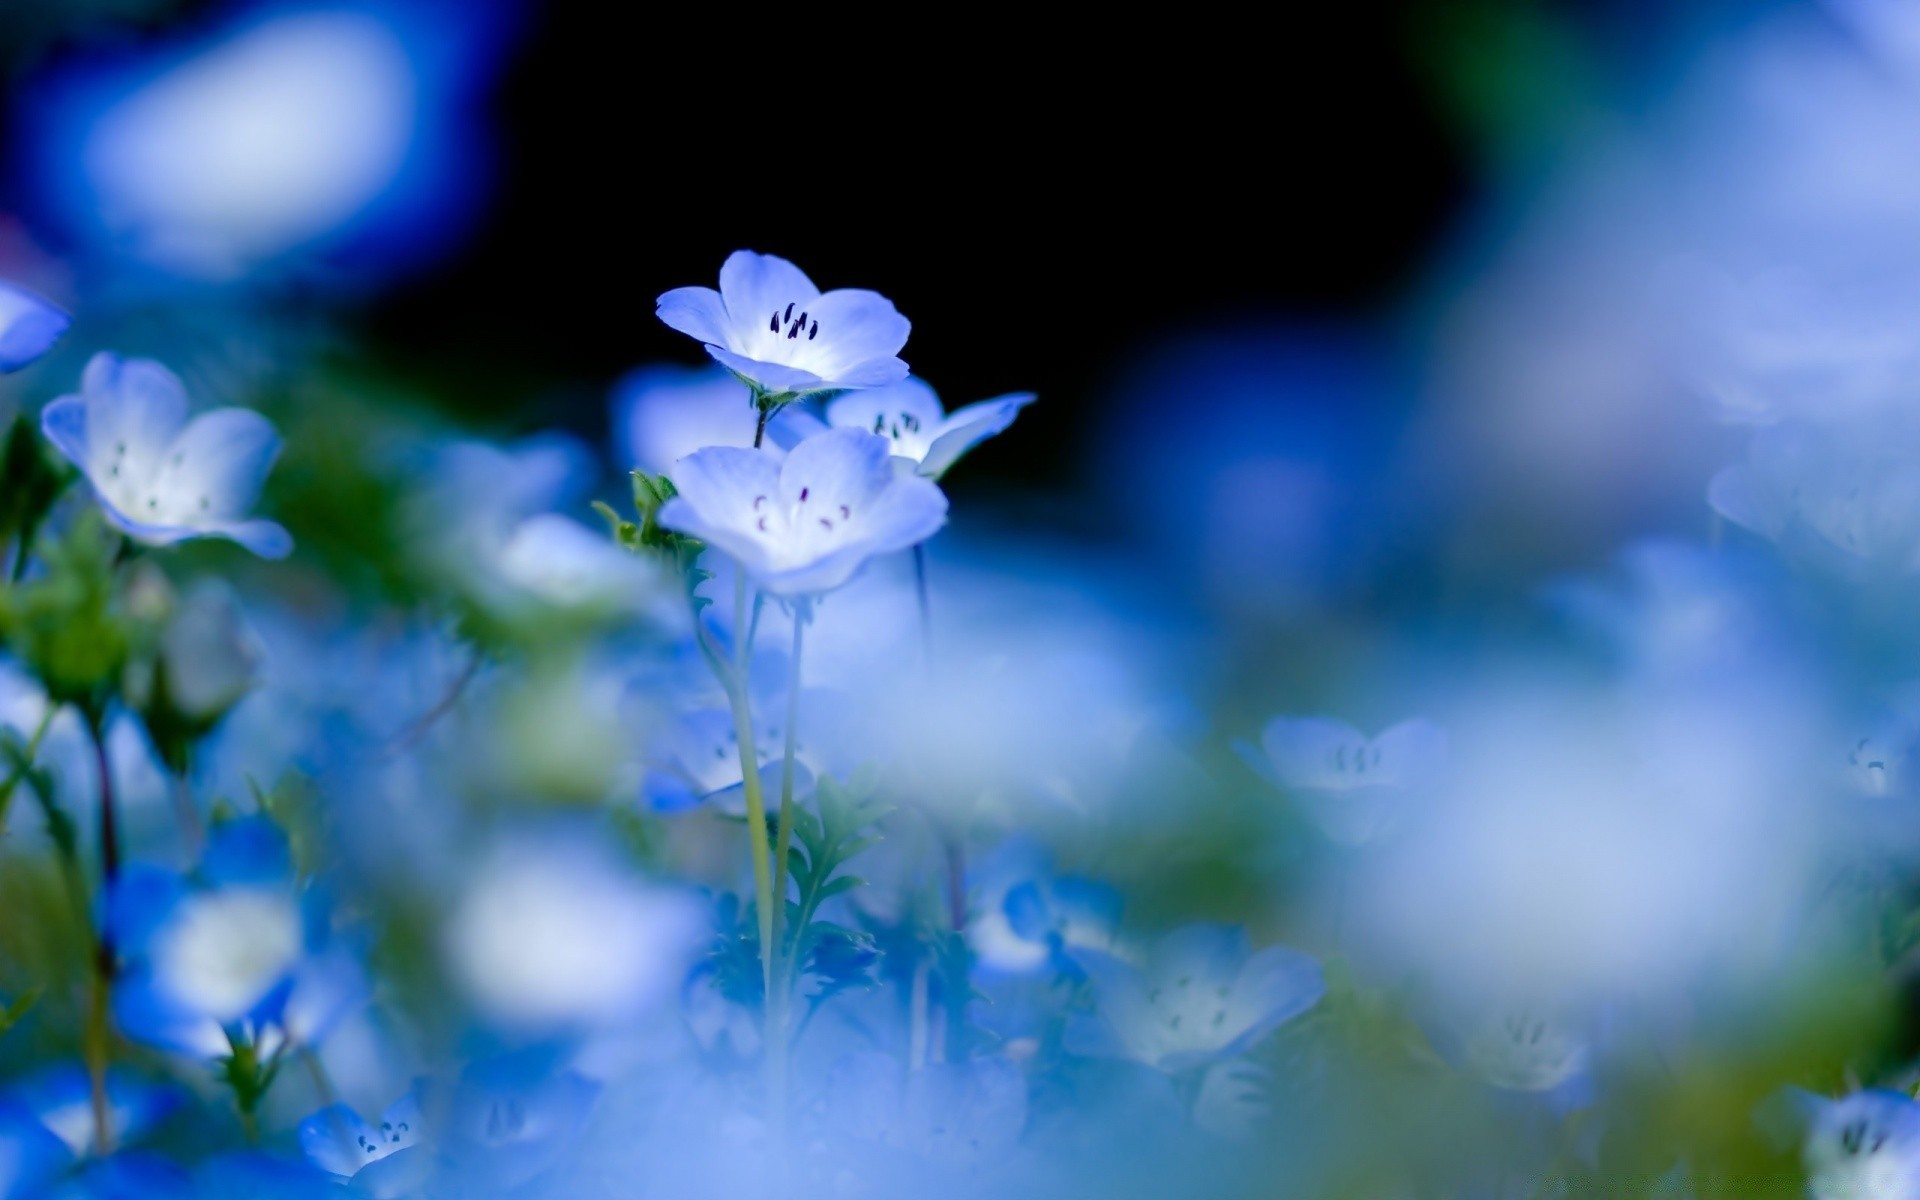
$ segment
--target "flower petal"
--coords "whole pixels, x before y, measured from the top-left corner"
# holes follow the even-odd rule
[[[719,292],[707,287],[680,287],[662,294],[657,300],[656,313],[659,319],[670,327],[705,343],[728,345],[729,320],[726,307]]]
[[[242,517],[252,505],[282,444],[272,424],[254,410],[223,407],[197,415],[171,442],[154,478],[148,508],[160,518],[191,525]]]
[[[740,249],[730,255],[720,270],[719,291],[730,319],[730,332],[746,333],[766,326],[775,314],[784,315],[788,305],[811,307],[820,291],[803,272],[787,259]],[[730,348],[744,348],[741,341],[731,338],[721,343]]]
[[[801,393],[826,389],[837,385],[810,371],[795,367],[755,359],[719,346],[707,346],[710,356],[737,375],[770,394]]]
[[[946,418],[940,401],[931,387],[915,376],[887,386],[850,391],[834,398],[826,408],[827,424],[837,427],[859,428],[890,439],[893,454],[920,462]]]
[[[921,462],[920,473],[937,480],[973,446],[1003,431],[1011,425],[1022,408],[1037,398],[1033,393],[1015,393],[962,407],[946,417]]]
[[[77,462],[98,488],[110,488],[116,480],[129,480],[144,484],[157,469],[168,443],[185,421],[188,404],[183,384],[171,371],[153,360],[122,360],[118,355],[104,352],[93,356],[84,372],[80,397],[87,410],[85,426],[85,460]]]
[[[41,298],[13,284],[0,281],[0,374],[17,371],[42,357],[71,325],[71,318],[67,313]]]
[[[614,404],[615,438],[627,464],[652,474],[670,474],[674,463],[695,451],[710,446],[750,447],[757,419],[748,388],[729,372],[714,366],[690,370],[673,367],[648,368],[633,372],[616,384]]]
[[[884,295],[866,289],[838,289],[821,295],[812,305],[812,319],[819,324],[824,366],[817,368],[820,374],[841,386],[875,387],[892,384],[907,377],[907,366],[896,357],[908,338],[912,325]]]

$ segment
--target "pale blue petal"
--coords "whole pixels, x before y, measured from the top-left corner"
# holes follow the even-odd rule
[[[1164,936],[1154,947],[1150,957],[1150,970],[1158,978],[1185,978],[1219,984],[1231,983],[1252,949],[1245,928],[1213,923],[1196,923],[1179,928]]]
[[[282,445],[273,425],[255,411],[239,408],[221,408],[198,415],[171,441],[152,486],[156,511],[188,524],[229,520],[243,516],[252,505]]]
[[[109,352],[94,355],[83,373],[81,396],[88,408],[87,427],[88,462],[83,467],[96,484],[104,484],[115,466],[138,480],[152,477],[168,444],[186,421],[188,403],[183,383],[158,361],[122,358]]]
[[[874,291],[862,289],[838,289],[821,295],[811,306],[813,320],[819,325],[821,342],[827,347],[833,365],[821,373],[847,386],[884,386],[906,377],[905,363],[900,363],[897,375],[889,364],[900,362],[896,357],[908,339],[912,325],[887,298]]]
[[[731,371],[770,394],[811,392],[838,386],[809,371],[754,359],[719,346],[709,345],[707,349],[711,357]]]
[[[315,1166],[334,1175],[350,1178],[366,1164],[365,1144],[377,1142],[376,1130],[345,1104],[334,1104],[315,1113],[301,1122],[298,1131],[298,1138],[302,1151]]]
[[[41,1184],[72,1162],[73,1154],[65,1143],[46,1129],[28,1109],[13,1103],[0,1103],[0,1200],[23,1200]]]
[[[946,496],[931,480],[918,477],[896,477],[890,487],[870,508],[869,522],[863,530],[863,536],[874,554],[904,550],[925,542],[945,525],[949,506]]]
[[[1234,983],[1233,1005],[1237,1013],[1245,1013],[1250,1019],[1245,1031],[1234,1043],[1235,1050],[1250,1046],[1279,1026],[1314,1007],[1325,996],[1325,982],[1320,964],[1311,956],[1284,946],[1273,946],[1260,951],[1247,960]]]
[[[743,250],[732,253],[721,267],[719,291],[731,322],[746,330],[766,325],[774,314],[784,314],[788,305],[811,307],[820,293],[810,279],[791,262],[781,257]]]
[[[780,463],[771,455],[748,448],[712,447],[692,453],[676,463],[670,475],[681,503],[670,507],[694,512],[706,528],[752,529],[756,521],[758,508],[778,496],[782,477]],[[663,508],[662,521],[667,519]]]
[[[926,447],[937,434],[946,415],[934,390],[919,378],[908,378],[888,386],[851,391],[835,397],[826,408],[826,420],[831,426],[858,428],[889,438],[896,443],[895,452],[918,460]]]
[[[922,461],[920,472],[936,480],[975,445],[1007,429],[1014,421],[1020,410],[1036,398],[1033,393],[1016,393],[966,406],[948,415]]]
[[[1344,778],[1343,769],[1348,757],[1365,748],[1369,740],[1362,732],[1345,722],[1323,717],[1283,717],[1270,721],[1262,735],[1262,745],[1280,782],[1287,787],[1315,787],[1336,785]]]
[[[231,1052],[231,1046],[218,1021],[203,1014],[185,1010],[163,993],[148,970],[136,967],[119,975],[112,991],[112,1009],[116,1028],[124,1036],[136,1042],[192,1057],[209,1061]]]
[[[724,345],[728,343],[728,315],[720,293],[707,287],[682,287],[666,292],[658,298],[656,312],[659,319],[670,327],[706,343]]]
[[[826,513],[845,506],[854,519],[862,519],[866,509],[894,482],[889,442],[867,431],[855,429],[834,429],[802,442],[788,454],[780,470],[780,496],[788,503],[819,505]]]
[[[74,466],[84,471],[89,460],[87,406],[83,398],[77,395],[67,395],[58,398],[46,405],[41,414],[41,426],[44,436]]]
[[[623,465],[655,474],[669,474],[676,461],[700,449],[712,446],[750,447],[758,418],[747,387],[728,370],[716,366],[694,369],[670,367],[641,369],[628,375],[616,386],[613,406],[617,445],[625,455]]]
[[[105,923],[115,945],[125,954],[140,956],[153,935],[171,916],[174,909],[187,893],[187,883],[180,874],[148,863],[135,862],[124,866],[105,900]]]
[[[293,546],[292,537],[286,529],[273,521],[259,518],[245,521],[216,523],[205,531],[207,535],[227,538],[265,559],[274,560],[283,559],[291,553]]]
[[[72,320],[68,314],[44,299],[10,283],[0,281],[0,373],[15,372],[42,357],[69,328]]]

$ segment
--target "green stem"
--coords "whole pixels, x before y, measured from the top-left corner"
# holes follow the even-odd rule
[[[774,855],[776,910],[776,943],[785,954],[785,940],[782,934],[788,879],[788,859],[793,833],[793,806],[803,635],[808,613],[803,604],[795,610],[789,670],[785,740],[778,830]]]
[[[105,926],[98,932],[84,1052],[89,1072],[96,1153],[103,1156],[111,1152],[110,1111],[106,1083],[109,1052],[109,1016],[111,984],[115,970],[115,951]],[[105,737],[104,715],[90,710],[88,718],[99,779],[99,826],[103,894],[111,898],[119,873],[119,857],[116,813],[111,770]]]
[[[738,570],[735,590],[736,662],[733,678],[725,683],[736,732],[746,804],[750,851],[755,885],[765,993],[771,1013],[775,951],[773,936],[774,900],[764,800],[762,794],[748,692],[750,652],[748,586],[745,570]]]
[[[44,707],[41,717],[14,767],[0,785],[0,828],[4,828],[6,815],[15,790],[31,769],[41,745],[58,710],[58,706],[49,700]]]

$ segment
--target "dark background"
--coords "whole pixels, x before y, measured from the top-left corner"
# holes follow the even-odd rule
[[[615,4],[546,5],[524,30],[497,97],[502,156],[495,202],[480,235],[445,269],[390,294],[372,316],[375,337],[403,354],[472,368],[471,396],[541,386],[545,419],[600,421],[605,383],[639,362],[703,362],[698,346],[653,319],[653,298],[674,285],[713,285],[726,253],[744,247],[791,257],[824,288],[862,285],[888,294],[915,325],[903,356],[954,405],[1015,389],[1038,390],[1043,400],[1021,418],[1020,435],[982,449],[967,475],[1039,484],[1066,480],[1075,427],[1096,412],[1103,384],[1132,351],[1183,329],[1254,316],[1366,313],[1401,290],[1470,190],[1466,145],[1448,123],[1418,52],[1431,4],[1361,5],[1345,16],[1312,5],[1254,26],[1155,19],[1137,28],[1104,17],[1083,42],[1042,44],[1022,27],[918,26],[955,15],[917,9],[880,28],[823,29],[804,8],[771,19],[715,8],[703,27],[638,20]]]

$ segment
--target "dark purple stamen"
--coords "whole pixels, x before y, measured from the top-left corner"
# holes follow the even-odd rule
[[[817,320],[813,321],[807,339],[812,340],[817,336],[819,327]]]
[[[803,487],[799,498],[801,502],[805,502],[808,498],[810,493],[810,488],[806,487]]]

